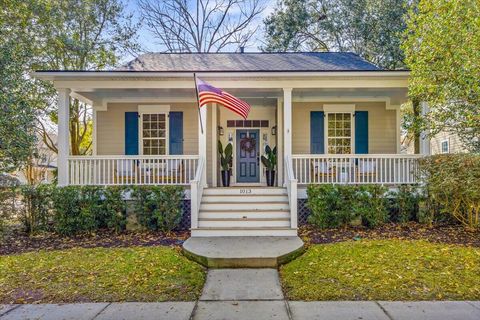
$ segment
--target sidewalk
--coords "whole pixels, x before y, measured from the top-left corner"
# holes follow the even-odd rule
[[[214,269],[208,271],[207,280],[202,295],[198,302],[125,303],[93,303],[56,305],[52,304],[28,305],[0,305],[0,320],[21,319],[46,319],[53,320],[68,319],[91,320],[151,319],[174,320],[207,320],[223,319],[234,320],[240,319],[259,320],[268,319],[277,320],[301,319],[336,320],[374,319],[383,320],[443,319],[456,320],[480,320],[480,302],[447,301],[443,302],[418,302],[346,301],[306,302],[285,300],[281,289],[278,273],[275,269]]]

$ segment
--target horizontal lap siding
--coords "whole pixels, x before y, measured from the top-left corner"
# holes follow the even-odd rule
[[[344,104],[356,104],[356,111],[368,111],[369,123],[369,153],[374,154],[389,154],[396,153],[396,114],[395,110],[386,110],[384,102],[363,102],[359,103],[345,102]],[[335,103],[325,102],[320,103],[299,102],[293,103],[292,136],[292,154],[310,154],[310,111],[323,111],[323,104],[342,104],[338,102]]]
[[[148,103],[109,103],[107,111],[97,111],[97,155],[123,155],[125,144],[124,138],[125,124],[125,112],[134,112],[138,111],[138,105],[145,105]],[[195,104],[181,103],[171,104],[171,111],[183,112],[184,126],[184,143],[183,141],[184,154],[198,154],[198,112]]]

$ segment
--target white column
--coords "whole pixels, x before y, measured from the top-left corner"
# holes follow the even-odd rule
[[[429,130],[427,129],[423,131],[422,131],[420,135],[420,154],[426,155],[430,155],[431,153]],[[429,110],[428,104],[425,102],[421,102],[421,113],[422,117],[424,117],[428,114]]]
[[[217,135],[218,131],[217,129],[218,125],[217,118],[217,104],[213,103],[211,108],[212,114],[211,128],[212,132],[212,137],[211,141],[212,145],[211,147],[212,169],[212,186],[215,187],[217,186],[217,142],[218,138]]]
[[[92,145],[92,152],[95,157],[97,154],[97,109],[92,106],[93,115],[92,116],[93,125],[92,140],[93,138]]]
[[[69,141],[69,115],[70,93],[70,89],[58,89],[58,155],[57,159],[58,175],[58,186],[64,186],[68,185],[68,157],[70,152]]]
[[[207,166],[207,161],[206,163],[207,157],[207,110],[210,106],[211,105],[206,105],[200,108],[199,121],[199,126],[198,130],[199,134],[198,135],[199,139],[198,143],[199,149],[199,154],[200,158],[203,158],[205,162],[204,169],[205,171],[203,175],[202,173],[202,181],[200,181],[203,186],[206,186],[206,174],[205,174]],[[202,126],[203,128],[203,133],[202,130]]]
[[[283,88],[284,95],[283,100],[283,128],[284,150],[283,148],[284,153],[283,157],[290,156],[292,155],[292,129],[291,131],[292,123],[292,88]],[[284,176],[287,177],[287,175],[284,171]]]
[[[276,131],[277,137],[276,135],[277,143],[277,152],[278,156],[277,161],[277,171],[278,181],[277,186],[283,186],[284,180],[284,158],[285,158],[283,150],[283,116],[282,107],[283,103],[282,99],[277,99],[277,120],[276,127],[277,125]]]

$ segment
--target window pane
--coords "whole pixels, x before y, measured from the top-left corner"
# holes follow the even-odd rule
[[[166,144],[166,140],[165,139],[162,139],[158,140],[158,146],[162,147],[164,148]]]
[[[158,120],[163,121],[165,121],[165,114],[158,114]]]
[[[144,122],[145,121],[149,121],[150,119],[150,115],[148,114],[144,114],[143,117]]]

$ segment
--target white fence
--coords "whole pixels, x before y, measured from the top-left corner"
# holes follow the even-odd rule
[[[350,155],[310,155],[292,155],[292,166],[295,177],[299,184],[325,184],[329,183],[342,184],[413,184],[417,183],[418,171],[418,160],[422,155],[382,154]]]
[[[189,185],[191,180],[195,178],[196,171],[199,159],[198,155],[172,155],[170,156],[72,156],[68,158],[68,179],[69,185]]]

